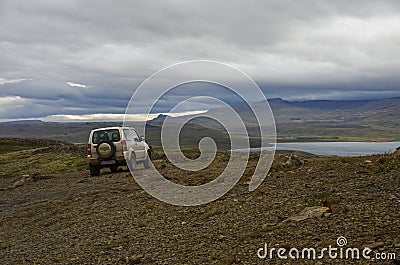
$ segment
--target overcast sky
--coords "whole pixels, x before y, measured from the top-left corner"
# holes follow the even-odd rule
[[[64,115],[82,115],[87,118],[99,113],[120,114],[125,112],[125,108],[135,88],[151,74],[171,64],[189,60],[206,59],[224,62],[237,67],[252,77],[261,87],[268,98],[279,97],[289,100],[324,99],[367,99],[400,96],[400,1],[321,1],[250,0],[236,1],[150,1],[48,0],[38,1],[0,0],[0,120],[43,117],[63,119]]]

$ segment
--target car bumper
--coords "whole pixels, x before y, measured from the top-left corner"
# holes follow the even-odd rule
[[[111,165],[115,165],[122,166],[126,165],[126,162],[124,156],[116,156],[118,157],[111,158],[106,160],[94,158],[89,158],[89,164],[91,165],[102,166],[106,167]]]

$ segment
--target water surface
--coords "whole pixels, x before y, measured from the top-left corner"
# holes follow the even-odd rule
[[[400,142],[297,142],[295,143],[278,143],[276,150],[291,150],[308,152],[316,155],[333,156],[341,156],[345,157],[352,156],[363,156],[377,154],[382,154],[395,152],[396,148],[400,147]],[[252,148],[249,150],[254,151],[267,150],[270,148]]]

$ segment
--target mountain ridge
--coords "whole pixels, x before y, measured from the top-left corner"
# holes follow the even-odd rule
[[[306,140],[329,141],[400,141],[400,97],[391,98],[374,100],[333,100],[287,101],[280,98],[268,99],[269,103],[274,115],[277,131],[278,141],[302,141]],[[43,138],[83,143],[87,141],[88,135],[91,129],[103,127],[121,125],[122,121],[108,122],[47,122],[35,120],[28,121],[16,121],[0,122],[0,137]],[[225,133],[225,129],[218,123],[207,118],[195,118],[190,121],[191,127],[189,131],[194,132],[200,130],[204,136],[209,129],[209,134],[220,135],[214,131]],[[235,105],[234,108],[238,111],[245,123],[251,136],[256,137],[259,130],[257,122],[246,105]],[[150,130],[158,130],[167,115],[160,115],[154,119],[147,122],[151,135],[157,135]],[[217,114],[223,117],[224,108],[209,109],[208,114]],[[189,116],[196,117],[192,115],[187,115],[183,117],[169,117],[171,121],[178,124]],[[263,102],[257,102],[255,106],[264,107]],[[225,137],[221,134],[220,138]]]

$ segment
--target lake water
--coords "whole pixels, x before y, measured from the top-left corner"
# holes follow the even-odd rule
[[[289,150],[302,151],[318,155],[331,156],[341,156],[345,157],[350,156],[363,156],[368,155],[390,153],[394,152],[396,148],[400,147],[400,142],[298,142],[294,143],[278,143],[276,150]],[[251,148],[251,152],[252,151],[268,150],[270,148]]]

